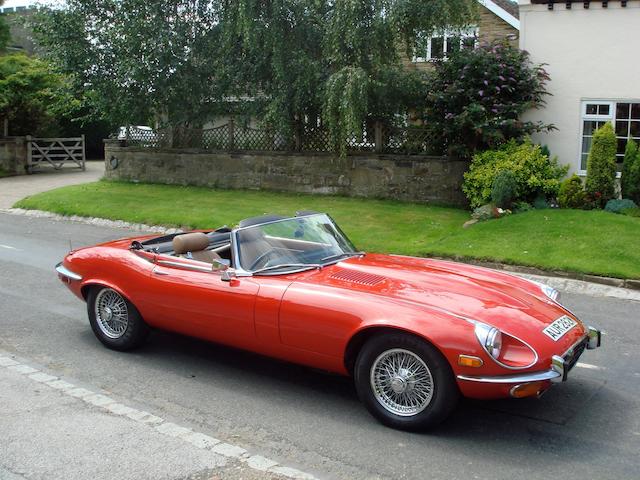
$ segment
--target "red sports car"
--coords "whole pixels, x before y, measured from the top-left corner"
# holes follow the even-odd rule
[[[480,399],[539,396],[555,382],[563,382],[584,350],[600,346],[601,331],[586,326],[558,302],[558,293],[552,288],[503,273],[453,262],[359,252],[328,214],[300,212],[294,217],[266,216],[244,220],[235,228],[118,240],[70,252],[56,268],[58,275],[74,294],[87,303],[90,323],[97,338],[110,349],[125,350],[140,345],[151,328],[169,330],[353,377],[359,396],[372,414],[388,426],[412,430],[429,428],[447,417],[460,395]]]

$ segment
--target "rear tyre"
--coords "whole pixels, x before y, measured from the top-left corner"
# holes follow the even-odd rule
[[[449,364],[439,351],[429,343],[416,337],[401,333],[393,333],[374,337],[365,343],[357,358],[354,373],[355,384],[359,397],[371,414],[384,424],[393,428],[412,431],[425,430],[436,426],[449,416],[455,407],[459,398],[459,391]]]
[[[149,332],[149,328],[134,305],[116,291],[107,287],[97,287],[91,289],[87,298],[87,305],[90,324],[95,335],[105,346],[111,349],[122,351],[133,349],[143,343]]]

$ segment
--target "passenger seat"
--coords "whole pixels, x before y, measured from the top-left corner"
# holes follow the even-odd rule
[[[194,232],[175,236],[172,241],[173,248],[175,256],[178,256],[212,264],[216,260],[220,260],[221,258],[218,254],[212,251],[206,250],[209,245],[209,238],[205,233],[199,232]]]

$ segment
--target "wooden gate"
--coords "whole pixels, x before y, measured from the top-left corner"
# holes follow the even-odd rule
[[[65,163],[71,163],[85,171],[85,162],[86,158],[85,147],[85,138],[83,134],[81,137],[73,138],[33,138],[27,135],[27,152],[28,156],[27,163],[27,169],[29,173],[39,169],[41,165],[49,165],[57,170],[62,168]]]

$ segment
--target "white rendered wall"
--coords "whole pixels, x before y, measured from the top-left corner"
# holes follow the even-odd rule
[[[620,1],[608,1],[608,8],[602,8],[602,2],[590,2],[590,9],[583,9],[583,2],[573,3],[571,9],[567,10],[564,3],[555,4],[551,12],[546,4],[532,5],[529,0],[520,0],[520,48],[529,51],[533,63],[546,63],[551,77],[548,90],[553,96],[547,96],[547,106],[540,110],[533,110],[525,115],[526,119],[552,123],[559,129],[548,134],[536,134],[533,141],[548,145],[553,155],[557,155],[560,162],[571,166],[571,172],[578,172],[580,167],[580,157],[581,101],[586,100],[640,100],[640,1],[632,0],[623,8]]]

